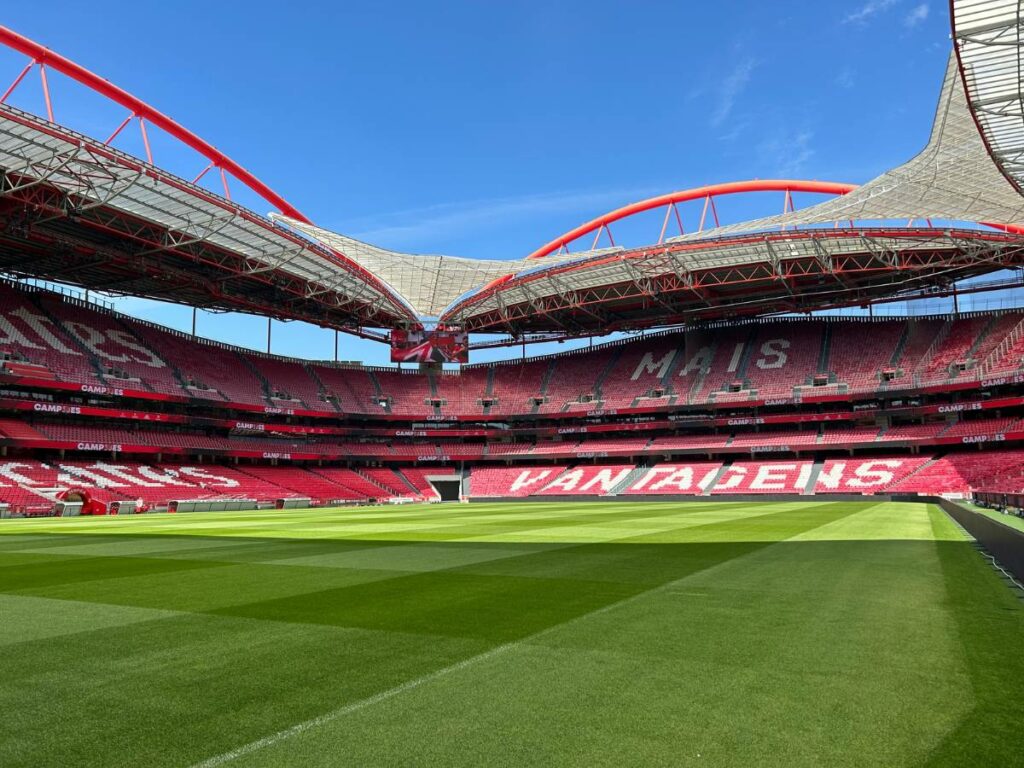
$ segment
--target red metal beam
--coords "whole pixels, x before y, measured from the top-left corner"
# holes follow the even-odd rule
[[[801,192],[841,195],[852,191],[857,185],[843,183],[799,180],[750,180],[744,181],[723,183],[674,192],[646,199],[617,209],[596,218],[564,234],[531,253],[527,258],[534,259],[541,258],[555,252],[579,238],[627,217],[664,206],[703,198],[742,193],[770,191]]]
[[[78,64],[21,35],[0,24],[0,43],[29,57],[36,63],[52,68],[131,111],[133,115],[148,121],[204,156],[216,166],[229,173],[285,215],[309,223],[308,219],[296,208],[262,181],[235,161],[177,122],[131,94]]]
[[[990,243],[1020,244],[1020,239],[999,232],[985,231],[933,229],[929,230],[876,227],[868,230],[807,230],[738,236],[719,241],[700,241],[660,247],[675,252],[693,252],[722,245],[747,242],[788,241],[819,238],[855,238],[884,236],[916,240],[926,236],[940,244],[936,252],[956,252],[955,239],[961,238]],[[690,290],[701,286],[724,287],[754,282],[772,281],[779,278],[765,261],[737,266],[731,266],[723,270],[709,269],[693,272],[693,283],[680,283],[676,289],[660,284],[655,291],[661,296],[672,290]],[[550,279],[554,275],[565,274],[607,263],[644,258],[650,255],[650,249],[638,249],[624,253],[614,254],[580,264],[566,264],[519,277],[504,276],[451,310],[463,309],[509,287]],[[561,311],[593,303],[600,304],[609,298],[624,299],[629,291],[625,283],[614,286],[603,286],[579,292],[590,297],[548,295],[538,300],[540,309],[525,301],[504,310],[521,313],[512,319],[522,319],[539,314],[547,315],[550,310]],[[914,263],[902,263],[896,267],[873,267],[869,270],[841,266],[837,269],[822,269],[812,262],[805,270],[786,271],[795,275],[864,272],[873,271],[897,274],[911,272],[927,265],[919,262],[924,256],[914,255]],[[500,311],[492,310],[472,318],[462,317],[460,322],[471,330],[486,331],[507,321]],[[656,282],[671,279],[671,275],[650,278]],[[598,296],[603,292],[613,294],[618,290],[622,295]],[[1019,257],[1014,259],[1014,264],[1020,264]],[[839,255],[845,265],[848,259]],[[632,295],[640,294],[634,287]]]
[[[170,175],[166,174],[158,168],[146,168],[135,160],[103,144],[85,141],[84,145],[95,158],[134,170],[143,170],[148,177],[182,192],[195,196],[224,210],[234,212],[240,217],[251,223],[270,230],[276,235],[297,244],[307,246],[309,242],[288,230],[276,227],[265,219],[247,209],[202,188],[197,188]],[[415,322],[414,315],[393,293],[389,287],[361,265],[337,250],[322,246],[317,250],[324,259],[342,266],[385,296],[391,298],[391,304],[397,314]],[[44,123],[34,116],[11,113],[6,115],[7,119],[29,127],[46,135],[67,141],[68,137],[63,127],[54,123]],[[206,170],[214,166],[213,162]]]

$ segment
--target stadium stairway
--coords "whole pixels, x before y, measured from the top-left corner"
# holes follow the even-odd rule
[[[1024,318],[1006,334],[1005,338],[994,347],[977,366],[983,376],[1001,368],[1000,363],[1016,349],[1022,347],[1020,342],[1024,334]],[[1010,369],[1020,368],[1020,363],[1019,359],[1016,366],[1011,364]]]
[[[108,375],[105,370],[97,355],[84,344],[75,333],[71,333],[67,330],[64,322],[46,307],[46,302],[37,296],[33,296],[32,307],[46,317],[59,332],[60,339],[67,341],[83,355],[89,362],[92,374],[101,382],[107,383]],[[144,381],[140,382],[145,390],[153,391],[151,387]]]
[[[659,382],[660,386],[667,392],[672,392],[672,405],[677,401],[676,389],[673,383],[676,375],[685,358],[684,349],[677,346],[668,367]],[[712,354],[713,356],[716,348],[712,344]]]
[[[539,397],[543,400],[547,395],[549,383],[554,373],[557,362],[557,357],[549,361],[541,382]],[[541,403],[534,403],[530,411],[531,414],[536,414],[540,410]]]
[[[829,373],[830,375],[829,382],[833,381],[834,374],[831,374],[829,367],[831,352],[832,328],[831,324],[825,324],[822,332],[817,371],[818,375]]]
[[[711,370],[711,366],[701,366],[693,383],[686,394],[685,399],[685,404],[694,404],[699,398],[700,393],[704,390],[706,380]],[[710,349],[712,364],[718,352],[718,344],[716,342],[711,344]],[[678,359],[683,357],[683,352],[680,350],[677,354]]]
[[[409,478],[404,475],[400,469],[391,469],[400,483],[410,491],[418,496],[421,495],[421,491],[409,479]]]
[[[303,366],[310,378],[317,386],[321,401],[327,403],[335,412],[342,413],[341,409],[339,408],[337,396],[332,396],[329,392],[323,381],[317,373],[314,366],[310,365]]]
[[[943,343],[950,334],[953,328],[953,320],[946,320],[943,324],[927,349],[921,356],[913,372],[916,377],[927,371],[936,355],[942,347]]]
[[[437,381],[433,371],[428,370],[426,374],[428,387],[428,391],[431,401],[440,402],[440,396]],[[429,406],[432,416],[440,418],[442,415],[442,406],[433,402]]]
[[[747,373],[750,362],[755,352],[759,328],[752,326],[746,338],[742,354],[734,376],[735,380],[748,383],[748,377]]]
[[[911,331],[912,324],[907,321],[903,326],[895,347],[888,363],[889,369],[896,369],[902,359],[908,343]]]
[[[246,367],[259,382],[264,400],[269,404],[275,403],[277,399],[274,394],[274,389],[269,381],[263,373],[253,363],[249,357],[245,355],[238,354],[237,356],[240,360],[243,366]],[[302,403],[303,407],[309,407],[304,403]]]
[[[418,493],[414,489],[406,487],[407,485],[392,469],[384,468],[360,468],[356,467],[352,470],[389,495],[395,497]]]
[[[824,465],[824,460],[819,458],[814,460],[807,484],[801,491],[801,495],[813,495],[816,487],[818,478]]]
[[[112,314],[109,319],[112,323],[125,332],[139,345],[147,350],[156,357],[165,363],[175,385],[180,388],[182,392],[186,392],[185,380],[180,371],[169,356],[162,355],[149,341],[136,331],[134,326],[118,315]],[[149,388],[155,390],[154,386]]]
[[[646,465],[637,465],[620,481],[613,486],[605,495],[608,496],[617,496],[638,482],[649,471],[650,467]]]
[[[180,389],[183,394],[189,394],[186,378],[175,362],[172,356],[160,354],[154,345],[150,343],[148,339],[136,332],[133,327],[119,317],[118,321],[120,325],[133,335],[139,344],[161,359],[165,363],[171,374],[174,381]]]
[[[368,370],[366,373],[373,386],[377,402],[380,402],[384,395],[380,381],[372,370]],[[384,412],[388,414],[392,413],[391,403],[388,400],[383,407]]]
[[[493,398],[496,366],[490,366],[487,370],[487,374],[485,387],[483,397],[485,399]],[[482,415],[489,415],[492,407],[491,403],[486,405],[482,405]]]
[[[602,387],[603,384],[611,372],[617,365],[623,353],[623,347],[620,346],[613,349],[604,367],[595,380],[593,388],[594,396],[597,401],[604,402],[604,397]]]
[[[965,360],[971,360],[984,343],[998,326],[1003,319],[1003,315],[993,314],[984,327],[974,340],[967,350],[964,356]]]
[[[721,478],[733,464],[733,460],[727,460],[718,469],[705,488],[701,491],[699,495],[704,496],[711,496],[713,490]]]
[[[36,429],[28,423],[20,419],[10,418],[0,418],[0,437],[6,437],[18,440],[47,440],[47,436]]]
[[[679,365],[684,358],[684,352],[682,346],[677,346],[672,352],[672,356],[666,368],[664,373],[659,380],[658,385],[665,393],[669,395],[668,405],[673,405],[677,403],[679,396],[673,383],[675,374]],[[630,407],[635,407],[642,404],[643,395],[639,394],[631,402]],[[700,375],[697,380],[701,380]]]
[[[897,489],[901,485],[926,469],[937,463],[946,454],[936,454],[905,475],[897,479],[883,490],[887,492]]]

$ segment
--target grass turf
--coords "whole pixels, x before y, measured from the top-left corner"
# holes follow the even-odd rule
[[[986,516],[1004,525],[1019,530],[1024,531],[1024,517],[1020,517],[977,505],[972,503],[964,503],[965,506],[978,513]]]
[[[0,531],[0,765],[204,766],[454,765],[947,766],[1024,764],[1020,723],[1024,693],[1024,615],[1020,603],[938,508],[890,503],[572,503],[544,503],[148,516],[130,518],[4,521]]]

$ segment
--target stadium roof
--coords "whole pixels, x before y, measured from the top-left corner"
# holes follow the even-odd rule
[[[0,99],[0,271],[211,308],[255,312],[359,332],[368,327],[406,327],[434,321],[475,331],[593,333],[757,313],[812,310],[861,303],[928,290],[943,291],[958,280],[1024,264],[1024,199],[1018,189],[1024,174],[1024,132],[1016,40],[1018,4],[1001,0],[956,0],[953,4],[955,55],[950,59],[928,145],[914,159],[860,187],[816,182],[741,182],[679,193],[628,206],[567,233],[525,259],[484,260],[393,252],[318,227],[249,172],[166,116],[79,66],[1,27],[0,41],[30,56],[31,62]],[[772,188],[785,191],[788,203],[781,215],[718,227],[684,234],[643,248],[595,248],[610,221],[666,203],[666,225],[674,202],[705,195],[705,214],[714,194]],[[46,85],[46,69],[58,70],[129,109],[131,114],[104,143],[55,123]],[[178,177],[153,164],[144,120],[202,153],[224,178],[224,196],[195,184]],[[33,65],[40,68],[49,119],[25,113],[3,103]],[[265,218],[229,200],[225,171],[244,183],[280,211]],[[138,118],[148,157],[144,162],[108,146],[128,121]],[[790,192],[803,189],[840,195],[817,205],[792,211]],[[569,254],[567,244],[583,233],[597,231],[593,249]]]
[[[435,318],[460,297],[512,272],[522,272],[542,266],[535,261],[524,259],[510,261],[475,259],[437,255],[419,255],[391,251],[279,214],[271,214],[271,218],[297,230],[313,239],[341,252],[389,285],[423,317]],[[551,263],[560,263],[579,260],[581,255],[551,257]]]
[[[1024,98],[1021,87],[1022,58],[1020,44],[1020,4],[1015,0],[956,0],[952,4],[952,18],[956,53],[969,105],[986,145],[997,165],[1014,187],[1019,190],[1024,179]]]
[[[845,194],[809,208],[672,238],[657,246],[631,250],[620,248],[513,261],[476,261],[439,256],[419,257],[369,246],[319,228],[288,220],[289,224],[350,256],[395,288],[418,311],[473,330],[520,332],[558,329],[573,332],[631,328],[658,323],[720,318],[741,312],[805,311],[864,302],[930,286],[945,286],[957,280],[1024,263],[1019,227],[1000,227],[1004,232],[963,222],[1024,222],[1024,200],[992,161],[968,107],[963,85],[951,56],[928,145],[909,162]],[[951,227],[931,227],[931,220],[960,223]]]

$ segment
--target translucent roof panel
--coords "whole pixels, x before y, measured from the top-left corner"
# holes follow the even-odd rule
[[[954,0],[952,7],[955,45],[961,66],[969,104],[993,157],[1007,177],[1020,189],[1024,179],[1024,102],[1021,91],[1021,8],[1018,0]]]

